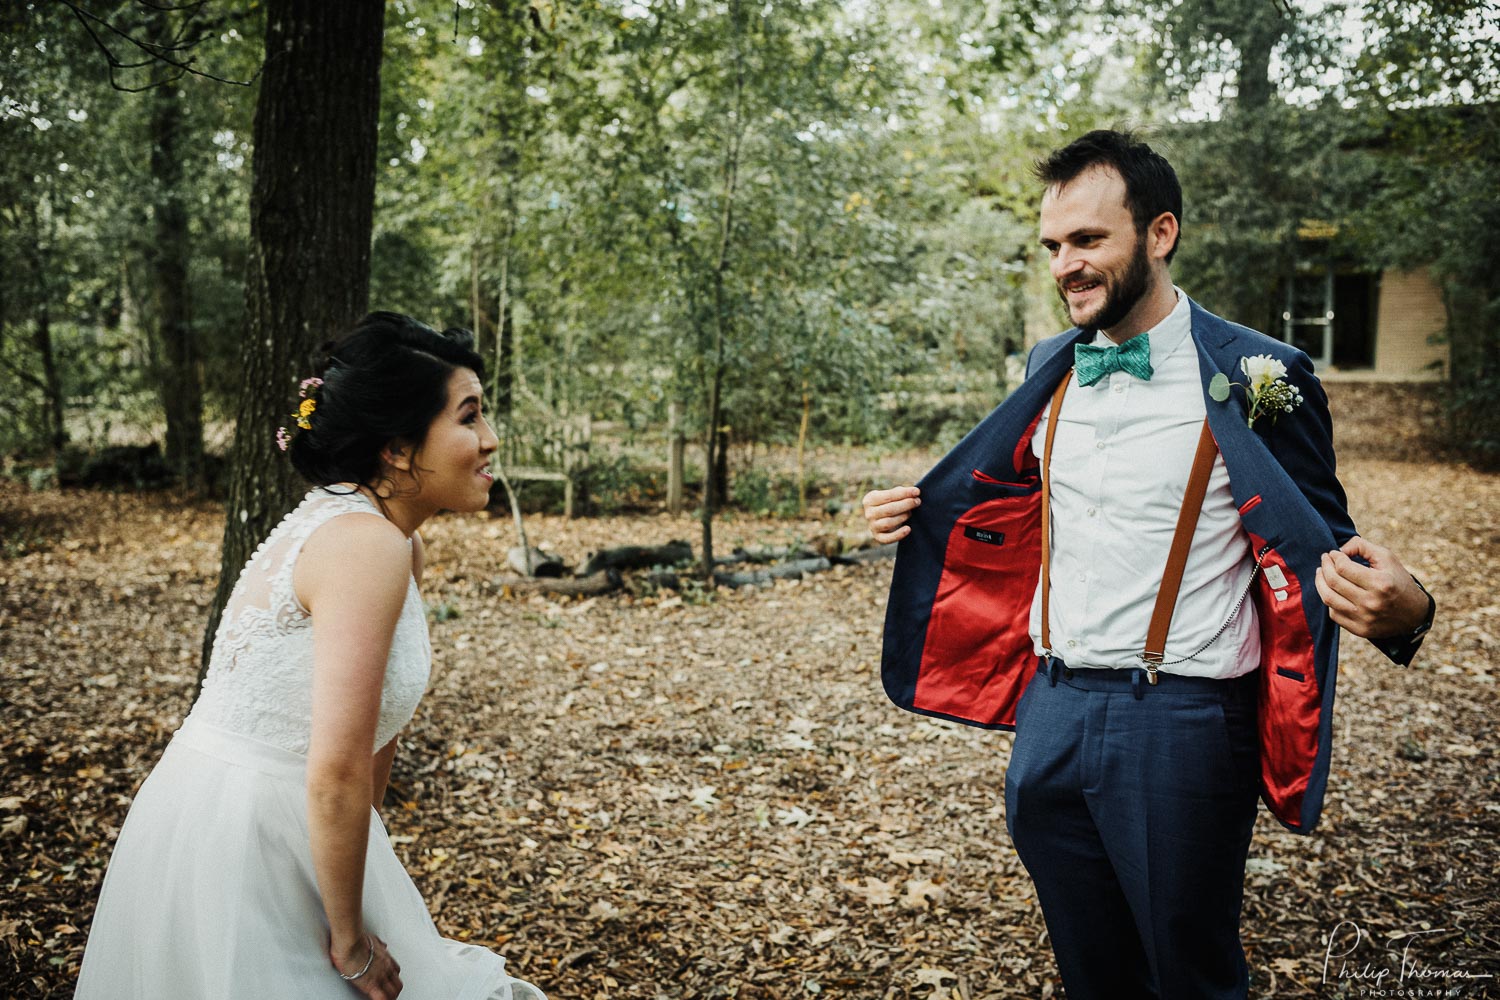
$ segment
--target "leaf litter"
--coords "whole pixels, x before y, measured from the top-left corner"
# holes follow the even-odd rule
[[[902,714],[880,692],[877,661],[889,564],[850,566],[760,589],[677,594],[640,588],[584,600],[500,594],[510,527],[501,517],[443,517],[430,524],[424,596],[433,614],[434,670],[428,696],[402,738],[383,818],[445,934],[502,950],[514,970],[562,998],[740,997],[993,998],[1061,996],[1034,894],[1004,829],[1002,782],[1011,737]],[[1254,996],[1333,996],[1322,967],[1338,922],[1355,920],[1375,942],[1365,960],[1397,962],[1386,941],[1419,929],[1423,965],[1500,974],[1495,844],[1500,841],[1497,668],[1500,479],[1457,465],[1360,459],[1343,464],[1355,519],[1373,541],[1391,546],[1438,598],[1441,615],[1414,669],[1392,667],[1365,642],[1345,638],[1329,794],[1321,827],[1310,839],[1285,834],[1262,810],[1249,860],[1244,925]],[[218,567],[219,509],[158,493],[30,492],[0,484],[0,527],[10,536],[0,573],[0,996],[68,997],[111,846],[134,793],[191,705],[201,631]],[[688,517],[640,515],[578,520],[534,516],[528,530],[574,564],[602,547],[696,537]],[[717,525],[721,546],[791,545],[820,532],[858,530],[857,512],[798,520],[728,516]]]

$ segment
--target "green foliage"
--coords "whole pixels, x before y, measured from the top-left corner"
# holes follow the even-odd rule
[[[625,509],[656,500],[669,408],[692,439],[706,435],[717,383],[718,422],[738,444],[795,444],[834,441],[948,445],[994,405],[1015,379],[1006,362],[1022,353],[1050,303],[1038,303],[1034,157],[1096,125],[1150,122],[1184,182],[1187,207],[1177,280],[1199,300],[1234,320],[1272,330],[1282,282],[1306,252],[1305,223],[1328,224],[1327,256],[1369,269],[1430,267],[1445,290],[1455,385],[1454,434],[1485,453],[1500,371],[1497,71],[1491,7],[1482,0],[1370,0],[1310,9],[1254,0],[1058,1],[717,3],[393,0],[387,7],[371,306],[406,310],[438,326],[469,325],[490,362],[492,402],[508,438],[523,442],[585,414],[614,427],[624,451],[595,463],[590,491],[597,510]],[[149,271],[151,220],[165,193],[152,189],[148,99],[110,88],[103,58],[62,4],[26,3],[9,18],[0,88],[0,450],[42,458],[55,452],[54,398],[62,407],[64,432],[89,447],[158,436],[161,422]],[[190,218],[192,312],[212,444],[223,439],[240,381],[253,89],[184,78],[184,197]],[[258,4],[230,1],[161,15],[212,27],[194,62],[228,79],[253,77],[260,57]],[[785,487],[755,471],[734,492],[768,511],[784,504]],[[96,7],[122,30],[141,33],[151,12],[121,0]],[[528,503],[561,503],[555,484],[529,483]],[[131,87],[161,76],[159,65],[116,75]]]
[[[888,432],[879,399],[894,372],[914,365],[913,342],[992,369],[996,355],[1021,344],[1021,260],[1031,232],[1003,203],[1024,201],[1018,171],[1001,167],[1043,144],[993,138],[994,162],[960,172],[943,162],[982,131],[973,118],[998,61],[1023,69],[1005,11],[976,5],[940,12],[920,4],[886,3],[857,15],[828,1],[772,8],[668,4],[540,5],[532,18],[515,6],[463,10],[455,43],[446,6],[405,1],[392,6],[376,243],[375,300],[400,302],[436,322],[467,315],[494,367],[496,402],[513,413],[510,433],[584,409],[637,430],[662,424],[672,403],[691,436],[705,432],[710,382],[722,376],[722,420],[735,440],[789,443],[798,437],[805,397],[814,439],[872,440]],[[956,103],[913,86],[930,51],[970,96]],[[935,142],[918,121],[966,115],[962,136]],[[923,26],[917,42],[885,27],[913,17]],[[1032,41],[1042,34],[1028,14],[1015,21]]]
[[[31,4],[1,45],[6,69],[0,92],[0,396],[0,450],[36,455],[59,447],[47,415],[53,396],[63,405],[63,439],[77,437],[95,449],[111,440],[150,437],[162,418],[155,390],[158,365],[145,263],[150,251],[151,214],[162,194],[151,186],[148,94],[112,87],[105,58],[62,4]],[[189,76],[183,79],[184,198],[191,219],[193,316],[213,413],[229,411],[240,379],[236,373],[245,253],[244,193],[248,182],[248,90]],[[197,61],[227,75],[247,77],[254,73],[255,31],[238,11],[220,16],[215,35],[194,51]],[[135,5],[116,2],[98,9],[123,31],[146,38],[145,14]],[[176,72],[149,62],[140,68],[115,71],[115,83],[121,88],[145,88]]]
[[[798,517],[804,513],[799,500],[799,483],[796,474],[774,472],[753,466],[743,470],[735,477],[733,489],[733,503],[744,511],[761,516]],[[831,485],[814,474],[804,474],[801,485],[807,497],[809,509],[816,509],[820,495],[829,489]]]
[[[428,619],[435,624],[442,624],[462,618],[462,608],[455,603],[446,600],[442,600],[428,606]]]
[[[992,410],[997,400],[992,392],[954,392],[938,394],[921,392],[899,391],[894,394],[895,403],[890,418],[890,441],[912,447],[936,446],[945,450],[953,446]]]
[[[664,472],[641,460],[639,455],[614,454],[593,460],[589,467],[587,479],[588,498],[591,509],[603,514],[615,514],[623,511],[655,509],[662,495],[666,477]]]
[[[1482,0],[1367,0],[1359,6],[1360,38],[1342,38],[1335,6],[1289,20],[1274,3],[1194,1],[1160,6],[1159,91],[1185,101],[1188,91],[1219,73],[1237,81],[1221,120],[1170,127],[1171,154],[1183,180],[1187,216],[1178,272],[1195,297],[1234,320],[1275,332],[1281,283],[1311,251],[1348,270],[1429,269],[1443,288],[1451,362],[1452,442],[1480,459],[1495,461],[1496,441],[1490,417],[1500,400],[1500,201],[1500,56],[1494,43],[1494,6]],[[1306,227],[1323,230],[1324,245],[1310,247]]]

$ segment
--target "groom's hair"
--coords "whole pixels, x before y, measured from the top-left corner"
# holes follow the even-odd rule
[[[1035,162],[1034,175],[1048,187],[1065,185],[1092,167],[1105,166],[1113,168],[1125,180],[1126,204],[1130,211],[1138,234],[1144,234],[1150,222],[1163,213],[1170,212],[1178,220],[1179,236],[1165,259],[1169,264],[1181,243],[1182,197],[1180,184],[1171,163],[1132,133],[1125,131],[1095,130]]]

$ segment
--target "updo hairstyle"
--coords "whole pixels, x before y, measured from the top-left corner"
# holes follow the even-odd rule
[[[350,334],[321,346],[327,357],[318,376],[322,378],[309,428],[296,431],[288,448],[290,460],[299,474],[314,487],[348,482],[371,487],[383,474],[382,449],[399,438],[419,448],[431,424],[447,405],[448,383],[453,372],[463,367],[473,370],[483,383],[485,363],[473,349],[474,336],[468,330],[453,327],[442,334],[406,315],[390,312],[374,312],[363,318]]]

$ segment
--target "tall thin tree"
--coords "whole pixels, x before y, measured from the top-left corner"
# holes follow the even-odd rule
[[[188,276],[190,253],[189,223],[185,202],[182,139],[183,112],[180,74],[150,90],[149,125],[153,212],[152,238],[146,256],[150,275],[151,324],[158,347],[159,361],[158,384],[166,421],[166,461],[184,485],[195,489],[201,485],[203,469],[202,383],[191,315],[191,299]],[[157,12],[156,32],[164,45],[169,35],[165,15]]]

